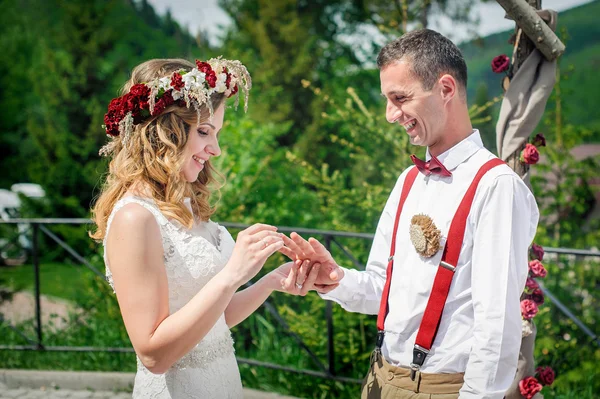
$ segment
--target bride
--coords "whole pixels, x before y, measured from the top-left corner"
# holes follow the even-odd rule
[[[97,229],[90,237],[103,242],[107,279],[115,291],[125,326],[137,356],[138,364],[133,393],[133,398],[242,398],[242,386],[229,329],[242,321],[258,308],[272,292],[295,281],[300,265],[290,263],[282,265],[245,290],[235,292],[259,272],[267,258],[284,246],[282,237],[272,225],[256,224],[240,232],[236,243],[226,229],[209,220],[215,208],[210,205],[210,185],[215,183],[211,158],[220,155],[218,139],[223,124],[226,98],[243,92],[246,106],[251,82],[247,69],[239,62],[219,59],[193,63],[178,59],[154,59],[137,66],[122,91],[122,96],[111,101],[104,119],[106,132],[112,139],[100,152],[111,158],[107,180],[92,212]],[[285,291],[294,294],[305,294],[298,286]],[[307,278],[307,284],[318,275],[318,267]]]

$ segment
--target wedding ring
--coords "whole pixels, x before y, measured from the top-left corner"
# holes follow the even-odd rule
[[[298,289],[302,289],[303,285],[301,284],[295,283],[297,284],[295,284]]]
[[[263,249],[267,248],[268,244],[264,239],[261,239],[261,240],[263,243]]]

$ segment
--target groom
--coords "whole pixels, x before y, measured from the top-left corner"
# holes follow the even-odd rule
[[[386,117],[388,122],[402,124],[414,145],[427,147],[426,161],[413,157],[414,164],[400,175],[380,217],[365,272],[342,268],[319,242],[312,238],[307,241],[295,233],[286,239],[286,254],[294,259],[308,259],[321,264],[316,280],[310,270],[299,267],[295,281],[285,280],[286,289],[304,293],[314,289],[325,299],[335,301],[348,311],[378,315],[378,334],[369,371],[362,388],[362,398],[502,398],[514,379],[521,340],[520,298],[528,273],[527,250],[535,234],[539,214],[533,195],[517,175],[483,146],[480,133],[471,126],[466,98],[467,68],[460,50],[448,39],[433,30],[422,29],[408,33],[383,47],[377,59],[382,93],[387,100]]]

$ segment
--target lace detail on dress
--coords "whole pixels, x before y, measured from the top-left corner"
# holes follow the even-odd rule
[[[227,230],[211,221],[198,223],[189,230],[177,222],[167,219],[152,200],[138,197],[125,197],[117,202],[108,220],[106,236],[108,234],[114,215],[127,204],[134,203],[141,205],[153,214],[160,228],[163,250],[163,258],[169,287],[169,309],[171,314],[177,311],[191,300],[225,265],[231,255],[235,242]],[[165,374],[156,375],[147,370],[139,360],[133,394],[133,398],[158,398],[162,399],[185,398],[241,398],[243,394],[239,372],[234,354],[233,341],[223,314],[206,336],[194,348],[171,367]],[[105,247],[104,254],[107,280],[115,290]],[[204,236],[215,239],[215,246]]]

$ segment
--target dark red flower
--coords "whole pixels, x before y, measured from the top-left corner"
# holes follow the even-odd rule
[[[542,390],[542,386],[539,382],[535,377],[526,377],[519,382],[519,389],[521,394],[527,399],[532,399],[536,394]]]
[[[530,277],[528,277],[526,281],[526,288],[530,291],[532,291],[539,288],[539,285],[536,280]]]
[[[175,72],[172,77],[171,80],[171,86],[175,89],[179,91],[185,86],[184,81],[183,83],[182,75],[181,75],[177,72]]]
[[[198,60],[196,60],[197,69],[201,72],[207,74],[208,74],[211,72],[213,72],[212,68],[210,64],[206,62],[202,62]]]
[[[529,296],[529,299],[533,300],[538,306],[543,304],[544,302],[544,297],[543,293],[540,288],[537,288],[536,290],[535,288]]]
[[[126,108],[128,96],[126,95],[114,99],[109,103],[108,110],[104,117],[104,122],[107,134],[115,137],[119,135],[119,123],[125,116],[127,112]]]
[[[529,268],[531,277],[539,277],[543,278],[546,277],[547,273],[546,269],[543,265],[539,260],[536,259],[529,262]]]
[[[546,386],[552,385],[555,379],[555,374],[554,370],[550,367],[549,366],[547,367],[537,367],[536,370],[536,374],[538,378],[541,383],[542,384]]]
[[[228,96],[230,97],[234,95],[238,92],[238,87],[236,84],[231,91],[230,95]]]
[[[543,247],[534,243],[533,243],[530,249],[530,259],[536,259],[540,261],[542,261],[544,256],[544,251]]]
[[[211,88],[214,88],[216,85],[217,77],[214,71],[211,70],[210,72],[206,74],[205,79],[208,84]]]
[[[522,317],[527,320],[531,319],[532,318],[536,315],[538,311],[538,307],[537,305],[533,300],[529,299],[526,299],[522,300],[520,305],[521,309]]]
[[[505,71],[509,68],[510,62],[510,61],[509,57],[503,54],[493,58],[491,65],[492,69],[494,73],[501,73]]]
[[[539,153],[537,149],[533,144],[527,143],[525,149],[522,151],[521,156],[521,161],[527,164],[536,164],[539,160]]]
[[[161,114],[166,108],[174,103],[174,100],[172,96],[172,90],[167,90],[161,97],[158,101],[157,100],[154,107],[154,111],[151,116],[155,116]]]
[[[542,133],[538,133],[533,139],[531,143],[537,147],[542,147],[546,146],[546,141],[545,137]]]

